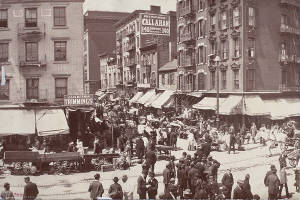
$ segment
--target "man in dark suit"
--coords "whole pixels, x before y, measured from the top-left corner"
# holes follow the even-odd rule
[[[165,166],[167,167],[163,170],[163,182],[165,186],[164,193],[166,194],[168,189],[168,185],[169,185],[172,173],[170,167],[171,169],[171,163],[169,163]]]
[[[156,178],[155,180],[155,173],[150,171],[149,174],[150,179],[148,181],[147,185],[149,185],[148,188],[148,199],[156,199],[157,192],[158,188],[158,182]]]
[[[267,172],[265,176],[264,181],[265,186],[267,186],[267,182],[266,182],[269,175],[273,174],[272,170],[273,172],[276,168],[275,165],[271,165],[270,169],[271,170]]]
[[[230,169],[227,169],[227,170],[222,179],[222,185],[226,187],[226,193],[224,193],[225,197],[225,199],[231,199],[232,185],[233,187],[234,181],[233,176]]]
[[[191,163],[191,168],[188,173],[189,185],[189,187],[193,195],[195,195],[196,184],[197,180],[197,176],[199,175],[199,171],[196,167],[194,163]]]
[[[136,139],[136,156],[140,159],[142,159],[144,155],[145,145],[144,147],[144,142],[141,137],[138,137],[137,141]]]
[[[243,187],[244,181],[242,180],[238,180],[237,183],[237,185],[233,192],[233,199],[246,199],[246,191],[244,191]]]
[[[154,172],[154,167],[157,160],[156,153],[155,155],[154,148],[152,147],[148,150],[147,151],[145,156],[146,162],[146,163],[150,168],[151,172]]]
[[[94,177],[95,179],[90,185],[88,191],[89,193],[90,191],[90,196],[91,200],[96,200],[98,196],[99,197],[102,197],[102,195],[104,192],[103,186],[102,185],[99,181],[100,177],[100,174],[96,173]]]
[[[25,177],[25,179],[24,179],[26,184],[24,188],[23,200],[32,200],[36,199],[36,198],[39,193],[38,189],[36,184],[31,182],[30,179],[30,177]]]
[[[139,199],[146,199],[147,189],[147,184],[146,179],[148,174],[148,170],[144,170],[143,168],[142,175],[139,176],[137,180],[137,192],[139,196]]]

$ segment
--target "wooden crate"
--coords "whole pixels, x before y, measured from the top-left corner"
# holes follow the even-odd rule
[[[107,165],[102,165],[101,168],[102,173],[103,172],[112,171],[116,170],[114,169],[114,165],[112,164],[105,164]]]

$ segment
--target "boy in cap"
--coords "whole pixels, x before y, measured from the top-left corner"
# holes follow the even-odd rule
[[[6,182],[4,185],[4,188],[5,190],[1,192],[1,199],[4,200],[14,200],[14,197],[13,192],[10,191],[10,184]]]
[[[119,181],[118,177],[114,177],[113,180],[114,182],[110,187],[108,191],[109,196],[114,200],[114,199],[118,200],[123,199],[123,191],[121,185],[117,182]]]

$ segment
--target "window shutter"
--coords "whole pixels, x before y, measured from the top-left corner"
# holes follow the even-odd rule
[[[207,20],[203,20],[203,34],[205,38],[206,36],[206,34],[207,30],[205,29],[207,29],[206,25],[207,27],[206,23],[207,25]]]
[[[197,21],[195,25],[195,27],[196,31],[195,31],[198,38],[200,35],[199,26],[199,22],[201,21]]]
[[[196,61],[199,65],[200,62],[199,61],[199,51],[200,53],[199,49],[200,51],[199,46],[196,51]]]
[[[207,57],[206,59],[207,51],[206,53],[207,49],[206,51],[207,47],[205,46],[203,47],[204,55],[204,63],[206,63]]]
[[[239,57],[243,56],[242,55],[242,51],[240,50],[242,50],[242,46],[241,42],[242,42],[241,38],[238,39],[239,49]]]
[[[205,0],[201,0],[202,2],[203,9],[207,8],[206,7],[206,1]]]
[[[234,9],[230,8],[229,13],[230,17],[229,15],[230,27],[231,28],[233,28],[233,10]]]
[[[243,24],[242,23],[242,10],[240,6],[239,8],[239,25]]]
[[[217,16],[218,16],[218,24],[220,31],[221,29],[221,22],[222,18],[221,13],[220,11]]]
[[[230,39],[226,40],[226,48],[225,46],[227,54],[227,59],[229,59],[229,40]]]
[[[229,20],[230,16],[229,18],[230,15],[230,11],[228,9],[226,12],[226,28],[229,28],[229,25],[230,21],[229,23],[230,18]]]

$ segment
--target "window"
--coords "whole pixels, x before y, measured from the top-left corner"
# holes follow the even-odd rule
[[[137,28],[137,32],[139,32],[140,27],[140,23],[138,21],[136,24]]]
[[[240,57],[240,39],[238,38],[233,40],[234,44],[234,58],[236,58]]]
[[[235,7],[233,10],[233,26],[236,27],[240,25],[240,12],[239,7]]]
[[[249,69],[247,72],[247,83],[248,81],[247,85],[249,90],[255,89],[255,70],[253,69]]]
[[[66,8],[64,7],[54,7],[54,26],[66,26]]]
[[[248,10],[248,23],[249,21],[248,25],[252,27],[256,26],[255,25],[255,11],[253,7],[249,7]]]
[[[111,74],[109,74],[108,85],[109,88],[113,87],[112,86]]]
[[[283,85],[287,85],[288,83],[288,73],[286,69],[283,69],[282,72],[282,83]]]
[[[201,64],[205,63],[204,48],[204,46],[200,46],[198,49],[198,64],[200,64],[201,62]]]
[[[216,55],[217,55],[218,51],[217,53],[217,42],[215,41],[210,43],[210,48],[211,54]]]
[[[84,43],[84,51],[88,50],[87,49],[87,40],[85,38]]]
[[[248,40],[248,57],[250,58],[254,58],[255,56],[255,40],[251,38],[251,39]]]
[[[288,26],[288,16],[286,15],[281,15],[281,25],[286,26]]]
[[[33,79],[27,79],[26,82],[26,98],[29,99],[38,99],[39,95],[39,79],[35,78],[31,78]]]
[[[136,45],[138,49],[140,46],[140,41],[138,35],[136,38],[137,43],[136,41]]]
[[[34,62],[38,61],[38,43],[34,42],[27,42],[25,43],[26,57],[26,61],[29,62]]]
[[[65,41],[55,41],[54,44],[54,60],[57,61],[66,61],[66,48],[67,42]]]
[[[9,82],[10,84],[9,80],[6,80],[6,81],[5,85],[1,86],[3,85],[0,85],[0,100],[9,100]],[[1,83],[1,79],[0,81]]]
[[[223,70],[221,72],[221,77],[222,89],[226,89],[227,81],[226,76],[226,72],[227,71]]]
[[[227,13],[228,12],[224,11],[222,13],[221,11],[220,21],[221,25],[220,29],[221,27],[221,30],[225,30],[227,27]]]
[[[215,89],[215,71],[211,71],[210,73],[211,77],[211,84],[210,82],[211,86],[210,89]]]
[[[210,0],[210,6],[215,6],[216,4],[216,0]]]
[[[216,26],[216,15],[211,15],[210,19],[211,25],[211,30],[215,30]]]
[[[140,71],[141,70],[137,69],[137,83],[140,83]]]
[[[170,85],[174,85],[175,83],[175,77],[174,73],[170,73],[169,76],[170,81]]]
[[[281,43],[280,54],[280,59],[281,61],[285,61],[287,57],[287,51],[286,44],[285,43]]]
[[[205,90],[205,78],[204,73],[199,73],[198,76],[198,90]]]
[[[8,10],[6,9],[0,9],[0,28],[7,28],[8,26]]]
[[[64,98],[64,95],[67,95],[67,78],[56,78],[55,81],[55,98]]]
[[[25,27],[37,27],[37,8],[26,8],[25,11]]]
[[[7,43],[0,43],[0,62],[8,62],[9,53],[8,52],[8,48],[9,44]]]
[[[235,70],[233,71],[234,73],[234,89],[239,89],[239,70]]]
[[[225,40],[221,41],[221,59],[224,60],[228,59],[229,55],[229,47],[228,40]]]
[[[87,64],[87,55],[85,53],[84,58],[84,66],[88,65]]]
[[[165,74],[162,74],[162,85],[165,85]]]
[[[205,0],[198,0],[198,10],[200,10],[200,11],[205,9]]]
[[[198,25],[198,32],[199,30],[198,35],[200,37],[204,37],[205,35],[205,28],[206,30],[205,25],[205,21],[203,20],[199,20]]]
[[[300,19],[299,12],[296,10],[294,10],[293,14],[294,20],[295,28],[299,28],[300,26],[300,22],[299,17]]]

